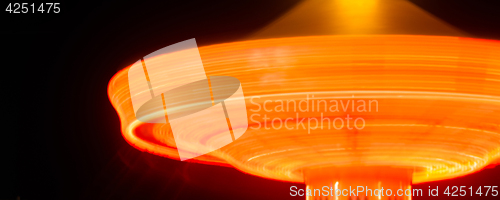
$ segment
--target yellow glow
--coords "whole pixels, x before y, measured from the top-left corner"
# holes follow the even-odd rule
[[[333,12],[332,19],[330,21],[341,23],[342,29],[347,32],[366,32],[366,30],[370,30],[374,26],[379,26],[380,24],[379,19],[383,11],[377,7],[381,0],[343,0],[341,1],[333,1],[334,3],[331,7],[338,9],[338,12]],[[368,17],[362,17],[364,16],[370,16]]]

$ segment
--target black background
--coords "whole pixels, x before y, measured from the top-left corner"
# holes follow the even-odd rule
[[[195,37],[199,46],[240,40],[267,24],[298,3],[298,0],[271,1],[267,0],[181,1],[168,1],[158,2],[134,2],[114,1],[92,2],[61,1],[61,14],[10,14],[4,10],[10,2],[1,2],[0,30],[2,53],[1,79],[3,114],[0,162],[0,199],[233,199],[305,199],[305,197],[289,197],[289,187],[295,184],[303,189],[304,185],[270,180],[245,174],[235,169],[176,161],[141,152],[128,145],[121,135],[118,118],[107,97],[107,84],[111,77],[118,71],[151,52],[168,45]],[[476,37],[500,40],[500,4],[486,1],[457,1],[413,0],[414,3],[453,25]],[[413,185],[426,191],[428,187],[465,186],[500,185],[500,166],[457,179]],[[415,197],[412,199],[497,199],[482,197],[443,197]]]

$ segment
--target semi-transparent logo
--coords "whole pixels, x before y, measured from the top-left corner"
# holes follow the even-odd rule
[[[131,66],[128,72],[129,86],[133,108],[137,120],[147,123],[169,123],[176,143],[181,161],[214,151],[236,140],[247,130],[248,122],[245,102],[241,84],[237,78],[226,76],[207,76],[205,72],[195,39],[191,39],[165,47],[146,56]]]

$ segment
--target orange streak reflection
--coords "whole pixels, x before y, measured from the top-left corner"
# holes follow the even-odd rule
[[[267,115],[271,120],[260,118],[250,122],[248,131],[238,140],[216,151],[196,158],[190,161],[235,167],[247,173],[278,180],[304,182],[303,170],[321,167],[364,166],[393,166],[413,170],[413,183],[417,183],[451,178],[472,173],[494,162],[500,157],[500,43],[496,41],[454,37],[395,35],[368,36],[321,36],[282,38],[236,42],[203,47],[199,48],[207,76],[233,76],[240,80],[245,93],[249,119],[252,114]],[[278,118],[283,119],[296,116],[294,112],[267,112],[263,110],[253,112],[267,100],[266,108],[273,108],[279,104],[279,100],[301,100],[312,94],[317,99],[329,100],[334,99],[367,100],[376,99],[379,105],[379,112],[353,112],[327,113],[326,117],[343,117],[347,114],[365,119],[366,125],[363,130],[336,129],[317,129],[310,133],[303,129],[254,129],[257,123],[265,122],[272,125],[272,119]],[[109,98],[120,117],[122,134],[130,144],[141,150],[174,159],[179,158],[169,124],[145,124],[135,119],[128,88],[127,68],[115,74],[108,86]],[[301,117],[319,117],[319,112],[301,113]]]

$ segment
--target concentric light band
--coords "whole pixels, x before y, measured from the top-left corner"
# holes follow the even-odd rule
[[[199,50],[207,76],[230,76],[239,79],[244,92],[249,120],[252,114],[267,115],[270,119],[265,122],[272,125],[272,119],[299,116],[292,112],[266,112],[258,108],[268,101],[267,107],[271,108],[278,105],[279,100],[305,99],[308,94],[323,100],[340,99],[365,100],[374,99],[378,101],[378,112],[352,112],[328,113],[328,117],[346,116],[365,118],[366,126],[361,130],[317,129],[310,133],[306,130],[251,128],[266,120],[259,118],[249,123],[249,129],[236,141],[218,150],[191,160],[195,162],[231,166],[248,173],[263,177],[286,181],[303,182],[303,171],[312,168],[338,166],[394,166],[413,170],[413,183],[417,183],[451,178],[475,172],[496,161],[500,156],[500,43],[496,41],[454,37],[398,35],[363,35],[359,36],[321,36],[282,38],[236,42],[202,47]],[[135,119],[128,87],[127,68],[114,75],[109,84],[108,95],[121,120],[121,127],[124,138],[136,148],[173,159],[179,158],[169,124],[145,124]],[[301,113],[301,117],[320,116],[319,112]]]

